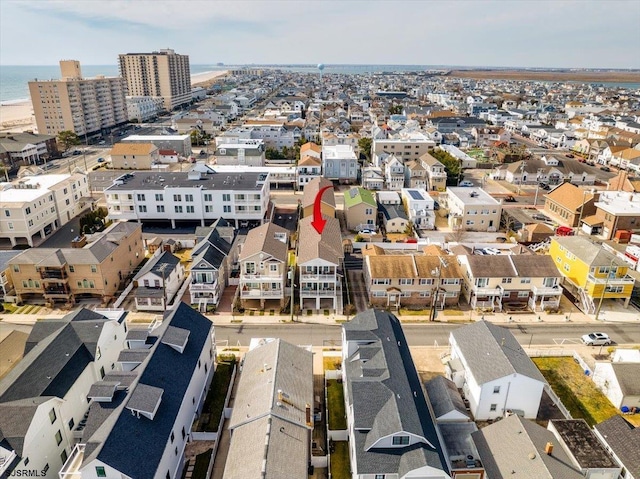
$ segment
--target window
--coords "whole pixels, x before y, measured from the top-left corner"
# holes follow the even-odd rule
[[[408,436],[394,436],[392,439],[392,444],[395,445],[408,445],[409,443],[410,437]]]
[[[165,212],[165,208],[164,205],[157,205],[156,208],[158,213],[163,213]]]
[[[433,279],[429,278],[420,278],[419,283],[421,285],[432,285],[433,283]]]
[[[387,296],[387,292],[385,291],[373,291],[373,296],[376,297],[385,297]]]
[[[96,466],[95,468],[97,477],[106,477],[106,472],[104,467],[102,466]]]
[[[222,198],[224,202],[228,202],[231,201],[230,196],[230,194],[223,194],[222,197],[224,198]]]
[[[521,284],[530,284],[531,282],[531,278],[521,278],[520,281]]]
[[[512,282],[512,278],[502,278],[502,284],[511,284]]]
[[[182,201],[181,195],[173,195],[173,199],[175,202],[179,202]]]
[[[95,265],[91,265],[91,271],[92,273],[96,273],[97,271],[97,266]]]
[[[182,213],[183,211],[183,210],[182,206],[174,206],[174,209],[176,213]]]
[[[75,423],[73,418],[71,418],[68,423],[69,430],[73,430]]]
[[[383,474],[376,474],[375,477],[375,479],[385,479],[385,475]]]
[[[269,267],[270,272],[277,272],[278,270],[278,265],[276,264],[270,264]]]
[[[103,365],[100,370],[101,379],[104,379],[105,375],[105,369]]]
[[[163,194],[155,194],[155,200],[158,201],[163,201]]]
[[[400,278],[399,280],[399,284],[402,285],[412,285],[413,283],[413,279],[409,278]]]
[[[229,205],[223,205],[223,212],[228,213],[232,212],[231,211],[231,206]]]
[[[147,206],[145,205],[139,205],[139,212],[146,213],[147,211]]]
[[[497,407],[497,404],[491,404],[490,409],[490,411],[496,411]]]
[[[183,441],[186,437],[186,432],[184,426],[182,428],[182,435]]]
[[[13,271],[16,272],[20,272],[20,268],[19,265],[13,265]]]
[[[25,212],[28,216],[31,212],[31,208],[30,207],[26,207]]]
[[[9,210],[7,208],[5,211],[5,216],[10,217],[11,215]]]
[[[500,393],[500,386],[494,386],[493,391],[494,394],[496,394]]]
[[[188,194],[186,195],[185,196],[185,201],[188,202],[193,202],[193,196],[192,194]]]
[[[519,291],[518,294],[518,298],[528,298],[529,296],[529,291]]]
[[[211,205],[205,205],[205,212],[209,213],[213,212],[213,206]]]
[[[55,409],[52,408],[49,413],[49,417],[52,424],[56,421],[57,417],[56,414]]]
[[[390,285],[391,283],[390,279],[385,279],[375,278],[377,279],[373,279],[373,284],[376,285]]]
[[[8,228],[9,230],[13,230],[14,228],[14,226],[12,222],[8,222]]]
[[[428,291],[423,291],[421,292],[420,293],[420,297],[424,297],[424,298],[432,296],[430,295],[432,294]]]
[[[204,197],[204,201],[206,201],[211,202],[212,200],[212,195],[210,194],[205,194]]]
[[[62,437],[61,432],[62,431],[58,430],[55,435],[56,442],[58,446],[60,445],[62,441]]]
[[[170,439],[171,443],[173,443],[175,438],[175,435],[173,431],[171,433]]]
[[[186,207],[186,212],[189,213],[194,213],[194,206],[190,205],[189,205],[187,206]]]
[[[145,201],[145,195],[143,194],[137,194],[137,200],[140,201]]]

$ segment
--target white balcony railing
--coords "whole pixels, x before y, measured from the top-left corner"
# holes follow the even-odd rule
[[[341,294],[341,288],[335,289],[331,288],[327,289],[304,289],[304,288],[300,290],[300,295],[302,298],[317,297],[334,297],[338,295],[336,294]]]
[[[600,284],[605,285],[603,284],[612,285],[621,285],[634,284],[635,280],[630,276],[626,275],[623,277],[617,277],[606,279],[608,278],[597,278],[589,274],[587,281],[593,283],[600,285]]]
[[[302,274],[301,277],[301,281],[327,281],[334,282],[336,279],[337,275],[333,274]]]
[[[532,288],[533,293],[538,296],[544,295],[547,296],[559,296],[562,294],[562,290],[559,286],[551,287],[537,286],[533,285]]]
[[[282,280],[282,273],[276,273],[272,276],[265,274],[256,273],[258,274],[242,274],[240,279],[247,281],[259,281],[278,282]]]
[[[81,475],[80,468],[83,461],[85,448],[85,444],[76,444],[70,455],[66,461],[63,465],[59,473],[59,479],[81,479]]]
[[[492,288],[481,287],[477,287],[474,291],[477,296],[502,296],[502,290],[500,287]]]
[[[253,298],[274,297],[283,297],[283,290],[268,290],[250,289],[244,290],[244,288],[241,292],[241,297],[246,298]]]
[[[205,291],[207,292],[211,291],[215,291],[218,289],[218,285],[217,281],[213,283],[191,283],[189,289],[193,292]]]

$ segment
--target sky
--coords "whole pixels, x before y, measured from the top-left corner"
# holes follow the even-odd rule
[[[173,48],[177,53],[189,54],[191,64],[210,64],[221,62],[231,65],[250,64],[385,64],[596,68],[640,68],[640,0],[575,0],[502,0],[498,1],[466,0],[291,0],[285,1],[241,0],[0,0],[0,65],[54,65],[61,59],[75,59],[84,64],[115,65],[119,53],[156,51],[163,48]]]

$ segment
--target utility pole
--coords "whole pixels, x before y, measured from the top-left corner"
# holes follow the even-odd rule
[[[598,320],[606,290],[613,272],[613,268],[615,261],[613,258],[610,263],[605,282],[599,300],[598,306],[595,313],[595,320]],[[616,271],[617,273],[617,266]]]
[[[439,256],[438,258],[441,264],[434,270],[431,272],[437,274],[437,283],[434,289],[434,294],[432,294],[432,301],[430,314],[429,319],[432,323],[435,319],[435,314],[439,292],[441,280],[442,272],[443,268],[448,266],[446,262]]]

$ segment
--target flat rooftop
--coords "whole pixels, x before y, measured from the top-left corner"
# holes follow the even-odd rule
[[[0,203],[22,203],[36,200],[48,192],[51,187],[71,177],[69,174],[45,174],[47,175],[27,176],[13,181],[9,183],[4,182],[0,183]],[[15,187],[20,184],[24,186],[21,187]]]
[[[600,194],[599,200],[595,202],[595,206],[609,213],[619,216],[640,216],[640,193],[634,193],[618,191],[605,191]]]
[[[189,135],[129,135],[121,140],[121,142],[132,141],[141,141],[145,142],[162,141],[183,141],[187,139],[191,139]]]
[[[158,190],[166,188],[201,188],[205,190],[212,190],[229,191],[240,190],[261,191],[268,174],[263,172],[223,173],[202,174],[200,179],[189,179],[189,172],[164,172],[158,173],[154,172],[137,171],[130,173],[130,177],[124,179],[124,184],[114,184],[105,190],[111,192],[145,190]],[[125,174],[115,181],[125,176]]]
[[[332,146],[323,146],[323,157],[326,159],[342,159],[346,158],[351,159],[356,159],[355,150],[349,145],[336,145]]]
[[[482,188],[474,187],[447,187],[447,191],[450,196],[456,197],[466,205],[494,205],[499,206],[500,202],[487,193]]]

